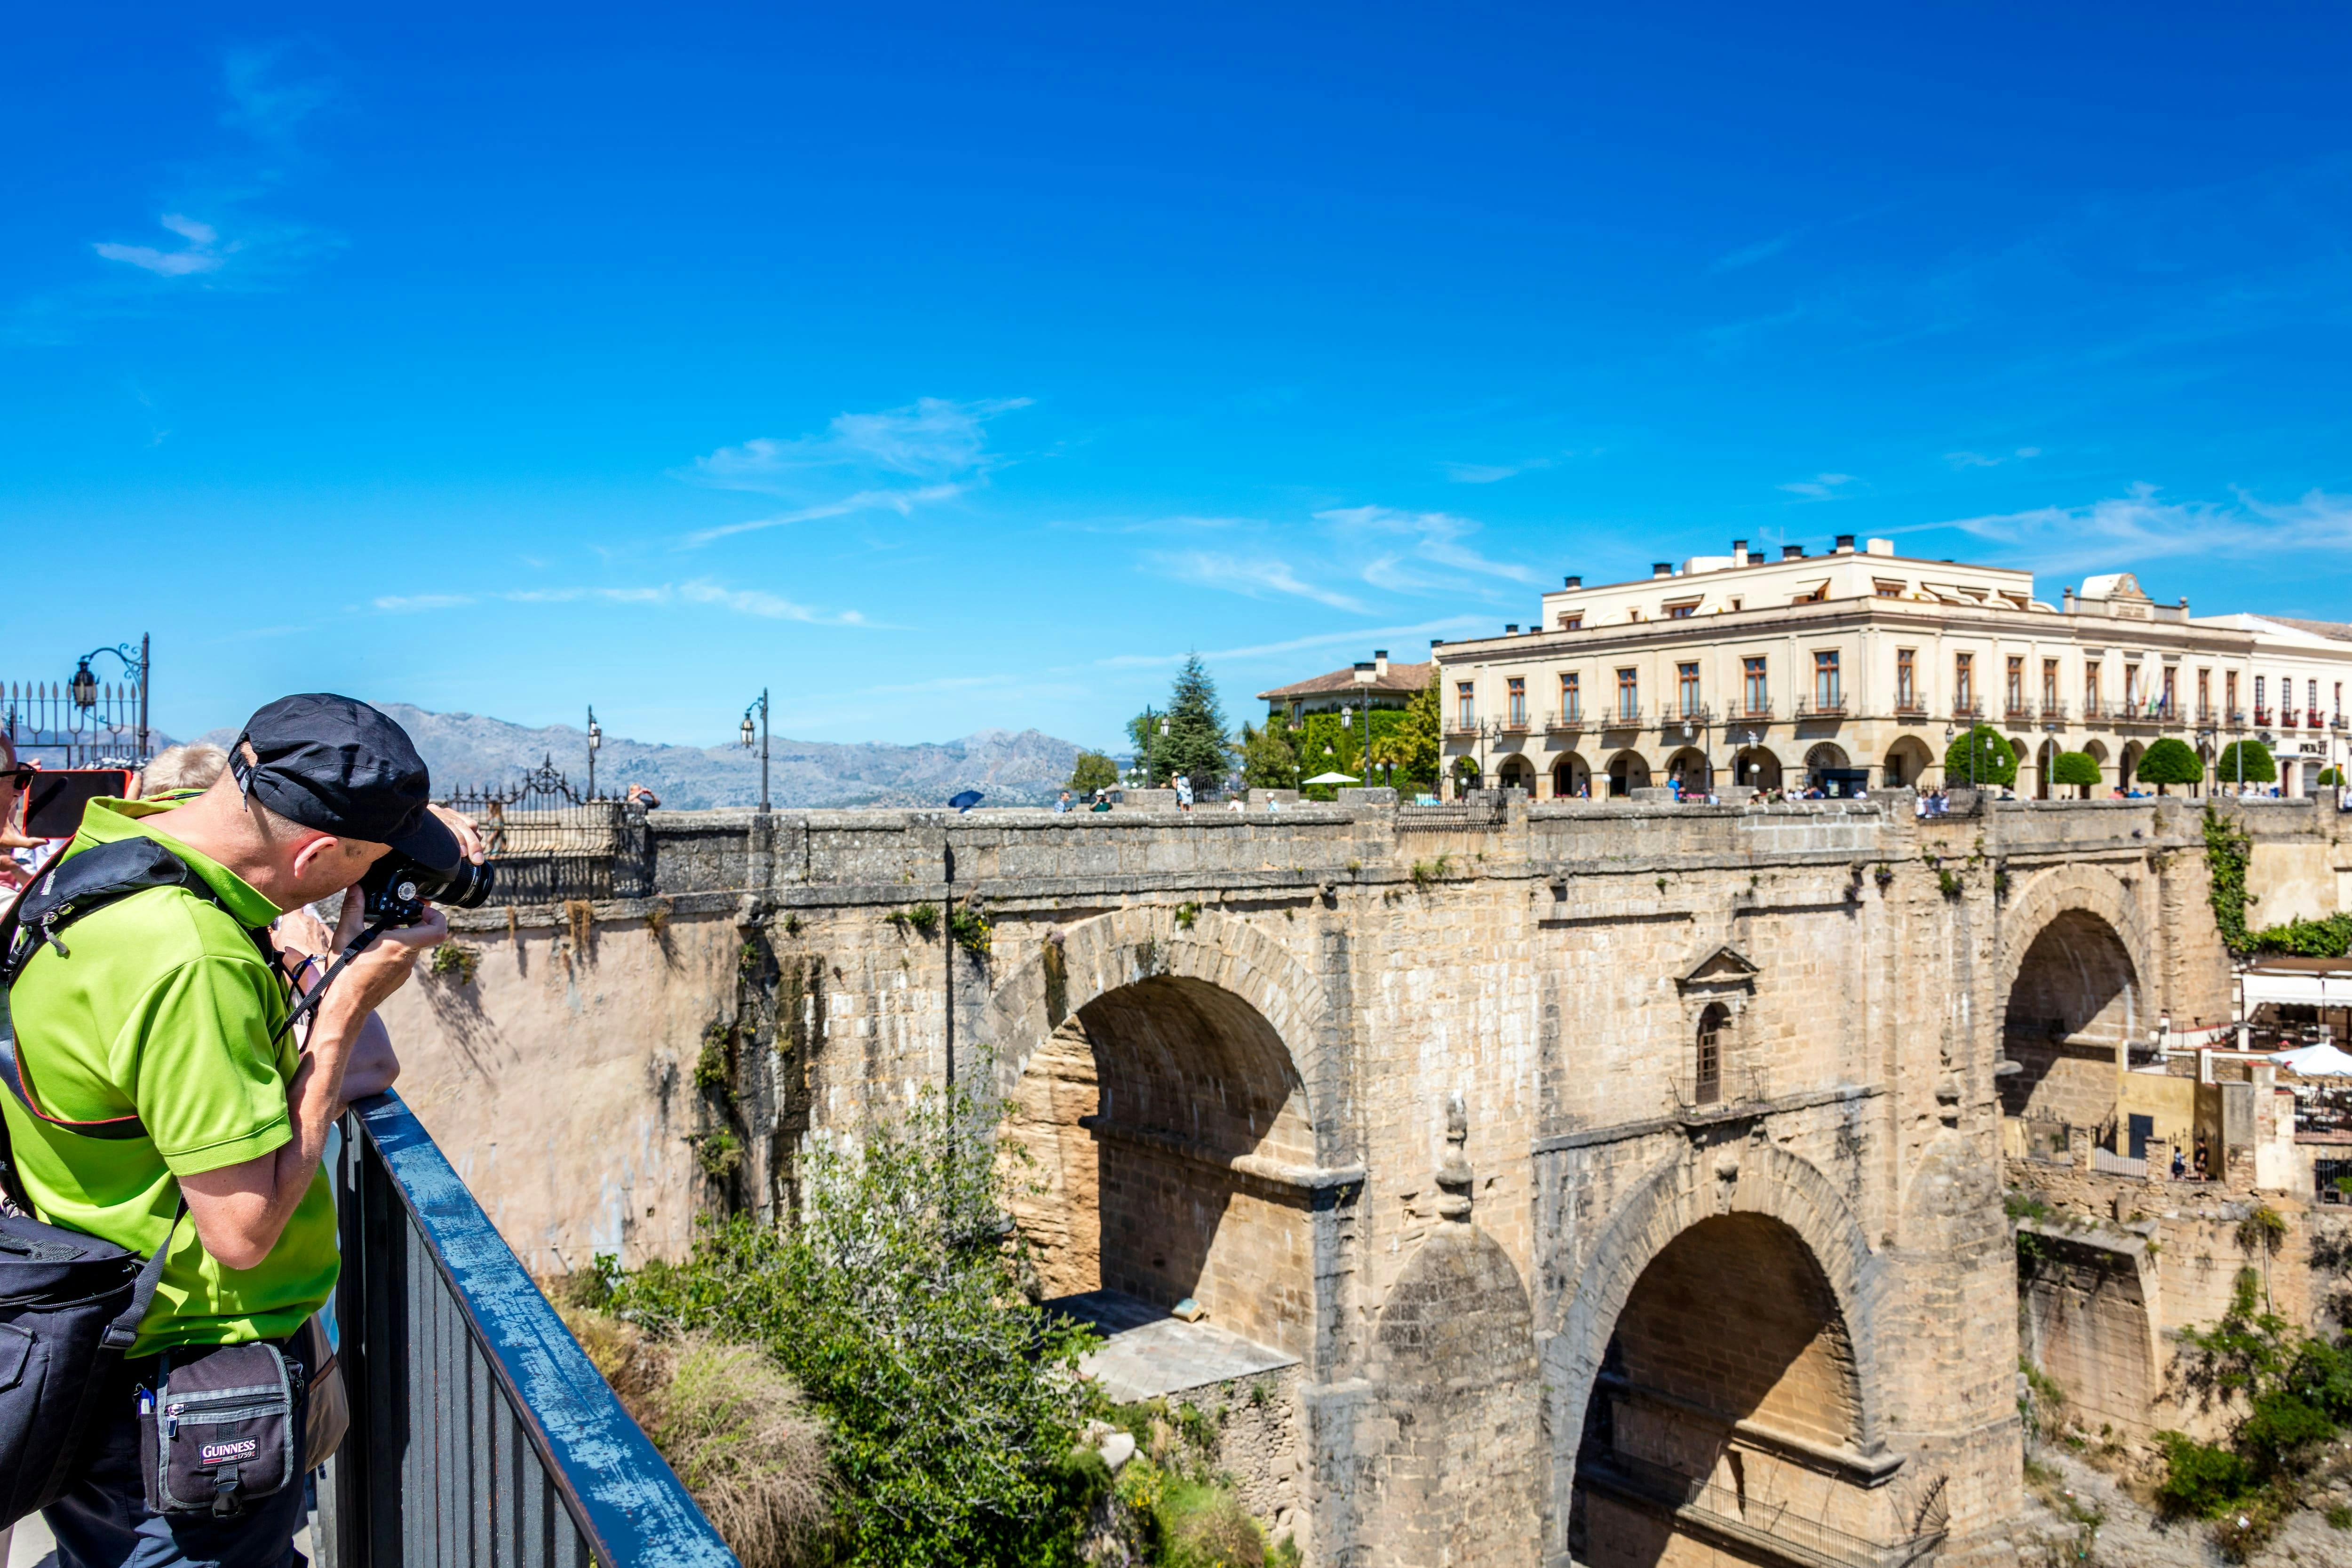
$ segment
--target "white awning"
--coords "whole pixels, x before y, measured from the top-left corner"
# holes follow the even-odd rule
[[[2301,1076],[2352,1076],[2352,1056],[2332,1045],[2324,1043],[2273,1054],[2272,1060]]]

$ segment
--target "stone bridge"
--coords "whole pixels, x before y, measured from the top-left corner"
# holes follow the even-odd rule
[[[813,1129],[851,1129],[950,1078],[995,1092],[1044,1188],[1020,1209],[1044,1290],[1119,1327],[1117,1386],[1168,1391],[1220,1411],[1253,1501],[1325,1565],[1882,1564],[2000,1559],[2020,1490],[2016,1280],[1999,1184],[2002,1105],[2082,1093],[2084,1043],[2230,1012],[2196,808],[2181,802],[1998,805],[1934,821],[1876,801],[1724,808],[1492,798],[1421,808],[1357,791],[1340,805],[1275,812],[656,814],[632,823],[628,898],[470,912],[457,921],[467,952],[398,998],[404,1091],[527,1262],[543,1271],[683,1250],[696,1212],[790,1208],[796,1151]],[[2264,844],[2332,843],[2333,824],[2299,802],[2263,816]],[[991,929],[984,954],[955,946],[919,906],[979,910]]]

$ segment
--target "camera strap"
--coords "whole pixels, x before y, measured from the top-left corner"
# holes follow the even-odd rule
[[[388,921],[380,921],[368,925],[325,971],[310,990],[297,999],[287,1018],[273,1034],[272,1042],[281,1039],[299,1023],[311,1016],[331,983],[355,956],[391,927]]]

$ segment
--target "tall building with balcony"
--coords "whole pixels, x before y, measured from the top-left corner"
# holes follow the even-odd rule
[[[2062,750],[2087,752],[2101,767],[2103,790],[2128,785],[2147,745],[2168,733],[2189,742],[2210,764],[2231,740],[2262,739],[2277,757],[2283,791],[2310,794],[2324,768],[2347,765],[2346,685],[2352,682],[2352,626],[2240,614],[2205,617],[2148,597],[2129,572],[2093,576],[2048,603],[2025,571],[1896,555],[1892,542],[1842,535],[1823,556],[1788,544],[1772,559],[1736,540],[1729,554],[1654,564],[1650,578],[1589,587],[1576,575],[1542,597],[1538,622],[1497,637],[1433,644],[1449,776],[1460,786],[1517,786],[1543,798],[1618,795],[1674,779],[1690,792],[1739,785],[1846,791],[1969,783],[1942,777],[1941,760],[1952,737],[1980,721],[2000,730],[2019,754],[2019,792],[2047,798],[2051,762]]]

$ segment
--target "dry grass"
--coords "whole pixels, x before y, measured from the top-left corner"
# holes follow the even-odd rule
[[[746,1568],[789,1568],[819,1559],[833,1521],[834,1486],[824,1425],[793,1381],[761,1350],[695,1331],[667,1342],[651,1339],[635,1326],[592,1310],[565,1306],[561,1315],[630,1413],[656,1445]]]

